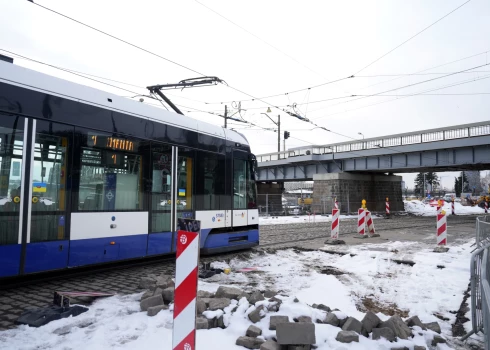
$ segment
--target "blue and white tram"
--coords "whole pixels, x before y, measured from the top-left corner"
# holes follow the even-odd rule
[[[244,136],[236,132],[91,88],[0,61],[0,278],[174,253],[177,217],[201,219],[201,252],[205,254],[249,248],[259,244],[258,212],[256,204],[255,159]]]

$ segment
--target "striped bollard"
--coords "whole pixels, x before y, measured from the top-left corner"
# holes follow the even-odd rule
[[[439,214],[437,214],[437,244],[438,246],[443,245],[447,245],[447,231],[446,216],[444,211],[443,211]]]
[[[366,213],[364,208],[360,208],[359,210],[358,208],[358,233],[359,235],[364,237],[365,235],[365,217]]]
[[[452,215],[456,215],[455,212],[455,208],[454,197],[452,200],[451,207],[452,211]]]
[[[372,218],[371,213],[370,211],[366,211],[366,224],[368,228],[369,234],[371,236],[375,234],[375,230],[374,225]]]
[[[389,217],[390,215],[390,208],[389,199],[387,196],[385,206],[386,212],[386,216]]]
[[[177,237],[176,264],[174,302],[173,319],[173,350],[195,350],[196,324],[196,309],[198,274],[200,231],[200,221],[184,219],[178,218],[179,228],[185,228],[185,230],[178,230]],[[186,230],[192,230],[198,232],[191,232]]]
[[[335,198],[335,204],[334,202],[335,209],[339,209],[338,202],[337,203],[337,198]]]
[[[340,215],[339,210],[334,208],[332,211],[332,215],[331,232],[331,239],[338,239],[339,231],[339,217]]]
[[[488,202],[485,201],[484,210],[485,208],[485,212],[487,215],[488,211]]]

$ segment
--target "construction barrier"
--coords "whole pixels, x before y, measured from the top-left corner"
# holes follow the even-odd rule
[[[339,233],[339,223],[340,211],[337,209],[333,209],[332,212],[331,234],[331,238],[334,239],[338,239]]]
[[[484,208],[485,210],[486,215],[488,212],[488,202],[485,202]]]
[[[338,202],[337,203],[337,198],[335,198],[335,202],[334,205],[335,209],[339,209]]]
[[[452,202],[451,208],[452,210],[452,215],[456,215],[455,212],[455,202],[453,197]]]
[[[372,218],[371,213],[370,211],[366,211],[366,223],[370,237],[371,236],[375,234],[375,230],[374,225]]]
[[[386,216],[388,216],[389,218],[390,214],[390,208],[389,199],[387,196],[386,201],[385,207],[386,209]]]
[[[437,214],[437,245],[447,245],[447,225],[446,216],[444,211],[443,211],[439,214]]]
[[[358,208],[358,234],[362,236],[366,235],[365,234],[365,217],[366,213],[364,208],[360,208],[359,210]]]
[[[197,292],[200,239],[200,221],[179,218],[178,223],[179,229],[177,233],[176,266],[173,320],[173,350],[195,350],[196,322],[196,308]]]

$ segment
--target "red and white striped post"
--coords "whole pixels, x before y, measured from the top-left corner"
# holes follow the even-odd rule
[[[333,210],[332,208],[332,214],[331,233],[331,239],[338,239],[339,231],[339,222],[340,212],[338,209],[334,208]]]
[[[485,213],[488,213],[488,203],[486,200],[484,205]]]
[[[445,211],[441,211],[443,212],[437,214],[437,245],[447,245],[447,225]]]
[[[369,234],[370,236],[375,234],[375,230],[374,225],[371,214],[371,212],[366,210],[366,224],[368,228]]]
[[[390,208],[389,199],[387,196],[385,206],[386,212],[386,216],[389,217],[390,215]]]
[[[441,200],[438,200],[437,211],[437,215],[441,214],[443,205]]]
[[[366,213],[364,208],[359,208],[358,211],[358,234],[362,236],[366,235],[365,234],[365,215]]]
[[[452,215],[456,215],[455,212],[455,202],[454,198],[452,198],[451,207],[452,211]]]
[[[176,264],[174,305],[173,316],[173,350],[195,350],[196,324],[196,308],[197,292],[200,239],[200,221],[184,219],[179,218],[179,228],[184,230],[178,230],[177,235]]]
[[[334,205],[335,209],[339,209],[338,202],[337,203],[337,198],[335,198],[335,200]]]

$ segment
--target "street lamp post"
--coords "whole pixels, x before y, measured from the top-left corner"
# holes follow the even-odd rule
[[[363,134],[360,132],[357,133],[362,136],[363,140],[365,138]]]
[[[278,128],[277,133],[278,131],[278,152],[280,152],[280,115],[278,115],[278,119],[277,124],[272,118],[271,119],[267,113],[260,113],[266,115]],[[267,112],[271,112],[270,108],[268,108]]]

